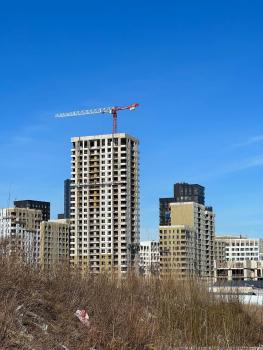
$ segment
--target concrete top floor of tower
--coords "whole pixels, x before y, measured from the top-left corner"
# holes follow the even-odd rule
[[[139,141],[137,138],[136,138],[126,133],[116,133],[115,135],[111,134],[97,135],[87,136],[73,137],[71,138],[71,142],[85,141],[102,140],[115,138],[113,139],[129,139],[137,143],[138,145]]]

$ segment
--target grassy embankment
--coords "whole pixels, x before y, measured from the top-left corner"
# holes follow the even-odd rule
[[[59,268],[49,274],[41,271],[37,271],[23,264],[21,260],[3,258],[0,262],[0,349],[69,349],[117,349],[171,349],[177,346],[219,346],[224,349],[234,345],[245,346],[263,344],[262,307],[244,307],[237,299],[227,303],[210,295],[199,281],[180,281],[171,278],[163,280],[154,279],[146,280],[132,276],[120,281],[107,275],[81,277],[78,273],[70,273],[67,269]],[[85,308],[90,316],[91,325],[89,328],[83,325],[74,314],[78,308]]]

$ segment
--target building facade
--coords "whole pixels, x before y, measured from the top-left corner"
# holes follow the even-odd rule
[[[263,261],[248,260],[242,261],[219,261],[215,260],[214,265],[214,272],[215,282],[226,281],[238,281],[259,280],[263,280]]]
[[[96,273],[103,271],[112,271],[125,274],[138,260],[139,246],[139,153],[138,149],[139,143],[137,139],[126,134],[115,134],[92,136],[72,138],[71,199],[71,207],[70,211],[71,229],[70,258],[72,264]]]
[[[170,203],[174,203],[176,199],[172,198],[160,198],[159,201],[159,225],[162,226],[170,225],[171,224],[170,215]]]
[[[203,205],[195,202],[178,202],[176,203],[170,203],[170,224],[166,225],[160,226],[160,270],[161,274],[165,274],[169,271],[181,277],[195,276],[213,278],[214,245],[215,225],[215,215],[211,208],[207,208]]]
[[[50,269],[61,263],[65,264],[69,264],[69,258],[70,236],[70,221],[65,219],[60,220],[53,220],[45,221],[41,222],[40,229],[40,265],[45,269]]]
[[[178,183],[177,182],[174,186],[174,196],[175,202],[194,202],[200,204],[205,205],[205,188],[202,186],[198,184]]]
[[[205,207],[205,229],[204,227],[205,233],[205,246],[206,254],[205,252],[206,258],[206,276],[212,276],[213,274],[214,260],[214,252],[215,232],[215,214],[212,207]]]
[[[170,203],[181,202],[193,202],[204,205],[205,203],[205,188],[202,186],[197,184],[179,183],[175,183],[174,186],[174,193],[173,197],[167,198],[159,198],[159,225],[170,225]]]
[[[19,208],[7,208],[5,209],[0,209],[0,238],[1,242],[6,242],[7,251],[7,255],[15,253],[21,254],[27,262],[33,265],[39,265],[40,230],[40,224],[42,220],[42,210]]]
[[[23,208],[41,210],[42,212],[42,216],[43,220],[48,221],[50,218],[50,202],[41,201],[33,200],[21,200],[17,201],[14,201],[14,204],[15,208]]]
[[[71,183],[70,179],[66,179],[64,182],[64,219],[70,219],[70,197],[71,189],[70,187]]]
[[[226,249],[225,251],[226,244],[225,240],[221,239],[216,239],[219,237],[215,237],[214,244],[214,259],[219,262],[225,262],[226,260]]]
[[[253,260],[258,261],[263,259],[263,240],[258,238],[259,239],[253,239],[246,236],[239,235],[239,236],[230,235],[228,236],[217,236],[215,240],[215,260],[220,261],[240,261]]]
[[[197,266],[197,238],[195,233],[189,226],[185,225],[171,225],[167,226],[160,226],[160,273],[161,277],[174,275],[179,278],[184,278],[196,276]]]
[[[159,275],[160,255],[159,246],[159,242],[157,241],[141,241],[140,244],[140,270],[141,274],[146,276],[155,275]]]

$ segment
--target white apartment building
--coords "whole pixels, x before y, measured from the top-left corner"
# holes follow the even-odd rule
[[[93,272],[110,271],[124,273],[133,266],[138,258],[139,242],[139,161],[138,140],[132,136],[122,133],[115,134],[80,137],[72,137],[71,190],[71,232],[70,255],[71,263],[83,269],[87,269]]]
[[[141,241],[140,244],[140,270],[142,274],[148,276],[152,274],[153,275],[158,275],[159,273],[160,256],[159,247],[159,242],[157,241],[152,240],[148,241]]]
[[[0,239],[1,243],[6,244],[6,252],[0,251],[8,255],[13,253],[17,253],[22,254],[28,263],[33,264],[39,264],[40,231],[40,224],[42,220],[42,211],[40,210],[23,208],[8,208],[4,209],[0,209]]]
[[[257,261],[262,260],[263,256],[263,240],[258,238],[258,239],[247,238],[246,236],[239,235],[241,236],[217,236],[215,242],[215,260],[220,261],[240,261],[253,260]]]

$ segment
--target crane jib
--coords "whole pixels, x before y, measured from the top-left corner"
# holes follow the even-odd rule
[[[71,112],[59,113],[54,116],[57,118],[63,118],[68,117],[81,116],[99,114],[105,114],[107,113],[112,115],[113,117],[113,132],[111,133],[115,134],[117,131],[117,112],[123,110],[133,110],[140,105],[136,103],[131,105],[122,107],[115,106],[113,107],[100,108],[83,110],[73,111]]]

